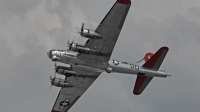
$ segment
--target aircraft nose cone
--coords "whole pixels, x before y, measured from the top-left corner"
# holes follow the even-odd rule
[[[52,58],[52,50],[51,50],[47,52],[47,56],[50,58]]]

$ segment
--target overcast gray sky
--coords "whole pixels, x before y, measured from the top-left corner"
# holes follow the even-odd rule
[[[200,55],[199,51],[200,47],[200,0],[132,0],[132,4],[115,48],[111,58],[124,61],[134,62],[142,59],[146,52],[156,52],[162,46],[169,46],[169,51],[162,65],[162,69],[164,69],[173,77],[163,78],[154,78],[141,95],[137,96],[132,94],[136,76],[120,74],[111,74],[103,73],[76,103],[69,112],[136,112],[198,112],[200,108],[200,75],[199,71],[200,63]],[[0,0],[0,69],[1,73],[0,78],[0,112],[50,112],[58,94],[60,88],[53,87],[50,91],[49,76],[54,74],[54,63],[49,60],[46,54],[49,49],[67,49],[67,40],[74,40],[79,43],[85,43],[86,39],[83,38],[77,33],[80,29],[82,22],[85,22],[85,28],[95,29],[114,3],[116,0]]]

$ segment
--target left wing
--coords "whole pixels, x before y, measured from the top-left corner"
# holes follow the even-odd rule
[[[73,85],[73,87],[65,88],[61,88],[61,89],[55,103],[53,107],[52,112],[67,112],[73,105],[82,95],[90,86],[97,78],[101,73],[99,72],[88,71],[87,74],[89,75],[84,75],[74,76],[67,78],[66,79],[69,84]],[[85,70],[84,72],[86,72]]]

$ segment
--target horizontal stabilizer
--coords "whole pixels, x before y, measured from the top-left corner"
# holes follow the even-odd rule
[[[138,74],[135,85],[133,92],[133,94],[138,95],[140,95],[149,83],[153,78],[153,77],[146,76],[139,74]]]

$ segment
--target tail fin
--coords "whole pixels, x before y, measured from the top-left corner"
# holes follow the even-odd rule
[[[150,69],[157,70],[161,67],[160,66],[162,63],[169,49],[167,48],[169,47],[162,47],[149,59],[148,55],[149,57],[148,53],[145,55],[144,62],[146,58],[146,63],[144,63],[142,67]],[[136,80],[135,85],[133,92],[133,94],[138,95],[140,95],[150,82],[153,78],[154,77],[146,76],[145,76],[141,74],[139,72]]]
[[[167,53],[169,49],[168,47],[161,47],[149,60],[145,63],[144,63],[142,67],[150,69],[157,70],[159,69]]]

